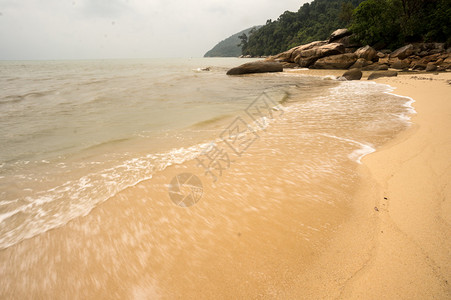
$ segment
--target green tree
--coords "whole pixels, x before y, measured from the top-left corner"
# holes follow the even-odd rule
[[[401,5],[397,5],[398,0],[367,0],[362,3],[354,10],[353,19],[353,23],[350,27],[351,31],[354,33],[356,40],[363,44],[373,45],[382,43],[386,45],[383,46],[395,47],[400,44],[399,35],[401,28],[400,18],[401,14]]]
[[[242,51],[243,55],[244,54],[246,47],[247,49],[248,43],[248,36],[244,33],[241,35],[237,37],[240,39],[240,43],[236,46],[241,47]]]

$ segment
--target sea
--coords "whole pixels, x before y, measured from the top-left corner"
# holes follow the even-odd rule
[[[347,182],[355,182],[356,171],[364,156],[376,150],[409,126],[409,118],[413,114],[412,99],[395,95],[390,86],[367,81],[341,81],[333,76],[307,76],[288,70],[282,73],[227,76],[226,70],[254,59],[222,58],[193,58],[189,59],[166,59],[47,61],[0,61],[0,249],[4,249],[53,229],[62,227],[72,220],[89,215],[92,210],[123,191],[145,181],[151,184],[154,177],[169,167],[195,160],[205,155],[208,147],[220,143],[233,124],[241,123],[252,137],[265,137],[268,142],[287,146],[279,149],[258,147],[249,140],[238,149],[228,148],[237,161],[244,153],[283,158],[278,163],[287,173],[264,174],[256,181],[244,181],[244,186],[261,185],[266,176],[277,176],[300,187],[305,187],[307,198],[334,204],[333,193]],[[330,177],[341,184],[334,184],[334,191],[308,188]],[[290,163],[290,157],[280,149],[291,149],[304,158],[301,163]],[[229,175],[224,168],[203,185],[214,184]],[[178,209],[189,210],[193,207],[178,207],[168,195],[164,201]],[[227,162],[227,167],[241,165],[232,159]],[[257,107],[261,115],[249,112]],[[235,170],[232,174],[245,174]]]

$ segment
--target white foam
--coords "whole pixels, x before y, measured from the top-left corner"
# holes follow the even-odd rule
[[[351,160],[355,161],[360,164],[361,164],[361,159],[365,156],[371,153],[375,152],[376,149],[370,144],[365,144],[355,140],[345,138],[327,134],[320,134],[320,135],[336,139],[343,141],[360,146],[361,148],[355,150],[350,154],[348,156]]]

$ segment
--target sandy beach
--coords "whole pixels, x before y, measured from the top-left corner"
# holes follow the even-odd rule
[[[354,214],[333,239],[331,245],[309,271],[298,280],[298,285],[286,293],[287,298],[328,299],[449,299],[451,295],[449,282],[451,274],[450,240],[451,192],[449,185],[451,181],[451,85],[447,83],[451,78],[449,72],[436,75],[428,74],[402,74],[398,77],[377,79],[376,82],[390,85],[396,89],[392,93],[413,98],[416,102],[412,105],[418,113],[412,117],[412,127],[374,153],[364,157],[361,171],[363,180],[354,204]],[[300,73],[320,75],[341,75],[341,71],[308,70]],[[365,72],[363,81],[369,72]]]
[[[152,178],[126,189],[91,211],[88,215],[74,219],[64,226],[43,233],[0,251],[1,277],[0,298],[17,299],[33,298],[128,299],[438,299],[449,299],[451,295],[449,284],[451,274],[450,243],[451,122],[450,73],[436,74],[403,74],[393,78],[380,78],[376,82],[390,85],[396,89],[392,93],[413,98],[417,114],[413,115],[411,126],[375,152],[364,157],[360,166],[349,160],[349,170],[357,165],[359,176],[353,176],[358,188],[332,179],[349,173],[330,173],[331,180],[311,186],[299,186],[296,176],[303,176],[302,162],[311,158],[296,155],[304,144],[296,136],[296,123],[288,123],[267,131],[244,155],[232,163],[225,176],[213,183],[206,175],[199,178],[205,183],[202,201],[188,209],[179,208],[168,199],[167,184],[180,172],[199,171],[195,160],[169,167]],[[335,195],[334,202],[308,200],[308,193],[312,190]],[[299,72],[310,75],[341,75],[342,71],[323,71],[307,70]],[[287,163],[300,172],[286,174]],[[277,141],[277,135],[288,137],[285,144]]]

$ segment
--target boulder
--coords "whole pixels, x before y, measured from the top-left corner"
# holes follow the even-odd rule
[[[319,69],[347,69],[357,61],[357,56],[353,53],[344,53],[346,54],[341,54],[324,57],[317,60],[312,67],[312,68]]]
[[[253,73],[277,72],[283,72],[283,65],[277,62],[265,61],[257,61],[255,62],[246,63],[237,67],[230,69],[227,73],[227,75],[237,75]]]
[[[414,53],[414,47],[412,44],[408,44],[408,45],[402,47],[394,51],[390,54],[390,58],[397,58],[401,60],[406,58]]]
[[[345,80],[360,80],[362,76],[362,73],[360,69],[351,69],[347,71],[340,77],[347,79]]]
[[[301,52],[315,48],[320,47],[328,43],[325,41],[316,41],[303,45],[301,45],[297,47],[296,46],[293,52],[292,53],[291,58],[294,62],[294,58],[300,54]]]
[[[437,66],[434,64],[430,62],[431,63],[428,63],[425,70],[427,71],[425,72],[433,72],[437,70]]]
[[[412,70],[425,70],[427,65],[425,64],[418,63],[414,63],[412,67]]]
[[[352,34],[348,29],[344,28],[345,29],[338,29],[333,32],[330,36],[328,40],[329,44],[330,43],[346,36],[348,36]]]
[[[406,59],[400,60],[401,59],[396,59],[390,66],[395,69],[400,69],[400,70],[408,68],[410,65],[410,61]]]
[[[358,58],[363,58],[369,61],[371,61],[378,58],[377,55],[377,51],[370,46],[368,45],[364,47],[362,47],[360,48],[355,51],[355,55],[356,54]]]
[[[378,53],[377,51],[377,57],[379,58],[383,58],[387,56],[387,55],[379,51]]]
[[[373,73],[369,75],[368,80],[371,80],[383,77],[394,77],[398,75],[398,72],[394,71],[381,71],[379,72],[373,72]]]
[[[323,57],[338,54],[344,53],[345,48],[342,44],[338,43],[332,43],[314,47],[309,49],[302,51],[295,57],[294,62],[298,64],[299,66],[304,67],[308,67],[311,65],[317,60]]]
[[[277,61],[284,62],[291,62],[291,63],[295,62],[295,59],[302,51],[311,49],[312,48],[321,46],[327,43],[324,41],[316,41],[308,44],[297,46],[290,49],[284,52],[278,54],[272,57],[272,59]]]
[[[357,68],[360,69],[369,65],[373,64],[372,62],[367,60],[363,58],[359,58],[350,68],[351,69]]]
[[[339,43],[343,45],[343,46],[347,48],[348,47],[352,46],[351,40],[351,36],[347,36],[343,37],[333,41],[335,43]]]

